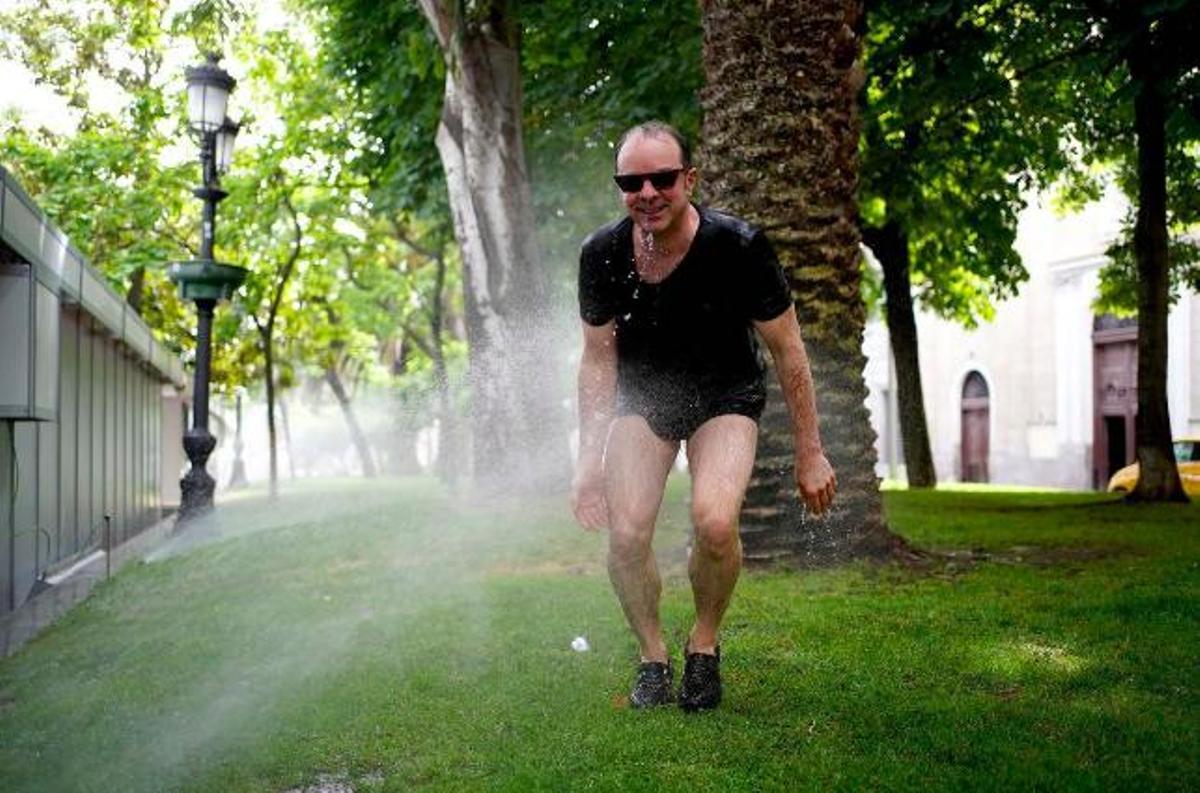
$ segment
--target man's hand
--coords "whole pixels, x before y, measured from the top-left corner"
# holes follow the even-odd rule
[[[829,462],[822,452],[814,452],[803,455],[797,454],[795,462],[795,478],[798,491],[802,500],[814,515],[821,515],[832,505],[836,491],[836,476]]]
[[[572,486],[571,507],[576,520],[587,530],[592,531],[608,528],[609,522],[608,510],[605,495],[605,481],[602,469],[585,470],[582,466],[576,475]]]

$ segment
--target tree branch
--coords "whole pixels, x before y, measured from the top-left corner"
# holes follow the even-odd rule
[[[444,51],[448,49],[453,35],[454,17],[457,11],[453,7],[458,0],[419,0],[419,5],[434,32],[440,46]]]
[[[435,262],[443,262],[444,256],[444,249],[434,250],[426,247],[420,244],[411,238],[397,217],[393,215],[389,219],[392,226],[395,238],[416,253],[426,259]]]
[[[410,340],[432,361],[436,361],[437,357],[434,350],[427,340],[423,338],[407,320],[401,318],[400,326],[404,333],[406,339]]]
[[[292,249],[276,287],[269,311],[267,323],[268,328],[272,328],[288,281],[301,252],[302,230],[299,221],[297,212],[293,204],[290,191],[284,191],[283,196],[283,204],[291,216],[294,233]]]
[[[931,114],[927,121],[937,124],[947,117],[955,117],[983,100],[993,98],[1002,90],[1011,87],[1014,82],[1019,82],[1030,76],[1060,63],[1071,60],[1093,50],[1102,50],[1103,39],[1096,37],[1089,37],[1076,47],[1030,64],[1016,71],[1002,83],[1002,87],[988,87],[969,95],[945,111]]]

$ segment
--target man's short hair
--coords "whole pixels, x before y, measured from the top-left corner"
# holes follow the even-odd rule
[[[687,139],[673,126],[664,122],[656,120],[652,120],[635,125],[624,132],[617,141],[614,152],[614,169],[621,150],[628,140],[636,134],[653,137],[668,137],[675,141],[681,152],[682,167],[686,169],[692,168],[691,147]]]

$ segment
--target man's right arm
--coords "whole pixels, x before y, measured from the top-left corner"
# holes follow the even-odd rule
[[[572,508],[577,520],[590,531],[608,527],[608,515],[604,492],[603,458],[609,430],[615,409],[617,376],[617,358],[615,332],[615,321],[611,320],[600,327],[582,322],[584,341],[578,383],[579,423],[579,452],[572,492]]]

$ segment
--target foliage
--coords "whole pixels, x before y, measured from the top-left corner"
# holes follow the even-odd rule
[[[331,70],[354,91],[353,100],[362,113],[357,122],[365,141],[358,171],[370,181],[373,200],[385,211],[404,209],[423,218],[435,218],[449,230],[448,209],[440,161],[433,143],[440,115],[445,70],[440,50],[416,3],[393,0],[386,2],[361,2],[357,0],[334,0],[330,2],[311,2],[318,34]]]
[[[189,167],[168,161],[166,154],[175,139],[183,135],[181,97],[175,96],[160,69],[169,43],[161,30],[167,3],[119,1],[69,9],[28,3],[0,13],[0,54],[23,63],[41,83],[63,98],[73,132],[29,128],[15,115],[0,120],[0,157],[59,228],[120,293],[127,293],[161,340],[178,353],[191,346],[188,337],[195,325],[164,276],[167,262],[192,257],[189,240],[197,223],[189,193]],[[97,91],[120,96],[118,107],[109,108],[94,95]]]
[[[1012,247],[1017,215],[1029,190],[1055,188],[1069,211],[1099,198],[1109,172],[1125,195],[1136,196],[1136,149],[1132,126],[1131,79],[1119,56],[1131,33],[1102,22],[1116,4],[1109,2],[998,3],[975,0],[912,3],[876,0],[868,5],[866,111],[864,118],[861,203],[864,223],[875,227],[896,219],[908,230],[916,297],[937,313],[969,324],[992,315],[991,301],[1013,295],[1027,275]],[[1193,68],[1174,83],[1170,100],[1168,172],[1174,289],[1200,283],[1195,247],[1182,236],[1200,220],[1200,190],[1194,177],[1200,128],[1194,112],[1200,78]],[[1131,256],[1132,212],[1123,235],[1108,252],[1112,264],[1103,271],[1098,310],[1130,313],[1136,309],[1136,283]],[[1182,0],[1144,6],[1144,12],[1168,19],[1184,9]],[[1167,37],[1162,47],[1176,50],[1163,60],[1187,61],[1185,42]]]
[[[699,129],[700,34],[697,4],[683,0],[655,4],[552,0],[521,5],[522,46],[521,53],[525,99],[524,126],[541,241],[548,261],[564,285],[573,276],[578,244],[591,229],[610,218],[616,208],[610,181],[612,145],[625,128],[654,116],[671,121],[693,137]],[[440,114],[444,76],[440,50],[419,11],[407,0],[336,0],[318,4],[323,11],[322,42],[334,67],[355,89],[356,101],[365,114],[361,128],[368,142],[361,165],[375,187],[372,197],[381,206],[396,206],[449,230],[449,219],[442,171],[433,142]]]
[[[1038,6],[1038,21],[1032,37],[1059,66],[1047,75],[1046,84],[1057,92],[1055,99],[1072,115],[1068,130],[1078,146],[1078,157],[1084,166],[1066,196],[1068,204],[1093,197],[1102,186],[1096,175],[1101,168],[1114,171],[1116,184],[1126,196],[1138,196],[1138,149],[1134,126],[1134,98],[1145,82],[1131,74],[1127,55],[1142,30],[1149,31],[1155,71],[1165,91],[1167,114],[1166,127],[1167,224],[1171,235],[1170,262],[1171,299],[1177,298],[1182,287],[1200,288],[1200,250],[1194,232],[1200,224],[1200,185],[1195,176],[1200,165],[1200,56],[1194,44],[1200,32],[1200,7],[1189,0],[1165,0],[1153,3],[1133,3],[1122,0],[1057,0]],[[1130,212],[1123,225],[1124,232],[1107,252],[1112,262],[1101,272],[1101,293],[1096,310],[1127,314],[1137,312],[1137,293],[1132,244],[1134,211]],[[1067,58],[1079,40],[1090,41],[1092,46]]]
[[[243,0],[196,0],[175,16],[170,27],[173,34],[190,37],[195,43],[198,54],[226,51],[232,40],[236,28],[247,21],[247,11]]]
[[[1037,38],[1022,33],[1038,24],[1023,5],[975,1],[910,3],[879,0],[868,5],[865,59],[868,76],[862,145],[861,209],[865,226],[881,228],[888,223],[898,223],[908,237],[911,275],[916,299],[938,314],[970,326],[993,315],[993,302],[1014,295],[1028,275],[1013,246],[1018,215],[1031,188],[1047,186],[1070,166],[1062,107],[1050,102],[1036,76],[1050,66]]]
[[[195,256],[200,204],[189,194],[199,177],[186,127],[182,74],[162,70],[167,55],[193,43],[198,52],[217,47],[244,64],[230,109],[250,108],[231,170],[222,179],[231,196],[218,207],[216,258],[249,268],[248,280],[231,303],[216,312],[213,388],[226,393],[261,379],[263,359],[254,318],[265,321],[293,245],[299,248],[291,284],[283,289],[277,311],[281,386],[287,387],[336,360],[370,382],[388,377],[387,350],[397,347],[408,326],[425,335],[433,270],[395,239],[396,231],[445,247],[428,223],[372,205],[367,176],[372,156],[348,85],[311,50],[310,17],[296,12],[287,30],[259,31],[246,4],[229,0],[202,0],[172,15],[166,2],[93,0],[67,8],[31,2],[0,14],[0,53],[21,60],[42,83],[64,98],[72,116],[68,131],[32,129],[18,117],[3,119],[0,154],[51,217],[118,291],[129,292],[144,272],[143,315],[162,341],[187,358],[191,353],[196,318],[165,277],[166,263]],[[411,347],[409,366],[427,366],[428,344]],[[367,271],[389,273],[388,277],[349,278]],[[450,342],[449,355],[462,354],[461,344]]]
[[[1137,316],[1137,304],[1138,276],[1132,241],[1134,221],[1131,211],[1123,220],[1123,234],[1105,251],[1110,262],[1102,269],[1098,295],[1094,308],[1099,313],[1108,313],[1124,317]],[[1170,263],[1170,301],[1175,302],[1186,288],[1194,293],[1200,293],[1200,247],[1193,238],[1177,235],[1171,239],[1168,248]],[[1178,227],[1184,233],[1194,229],[1194,223]]]

